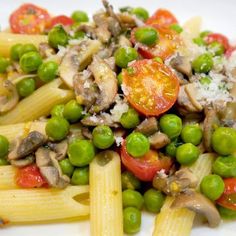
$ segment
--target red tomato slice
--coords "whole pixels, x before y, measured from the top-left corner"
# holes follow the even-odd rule
[[[167,27],[173,24],[178,23],[178,21],[174,15],[169,11],[165,9],[158,9],[151,17],[147,19],[146,24],[151,25],[156,24],[160,26],[165,26]]]
[[[164,169],[167,173],[169,170],[173,162],[172,162],[171,158],[164,156],[165,157],[160,157],[157,152],[158,151],[152,150],[151,150],[141,158],[134,158],[127,153],[125,142],[123,142],[121,150],[121,157],[123,165],[130,171],[138,178],[143,181],[152,181],[153,177],[155,176],[156,172],[162,170],[160,169]]]
[[[63,25],[64,26],[69,26],[73,24],[74,23],[73,19],[67,16],[63,15],[58,15],[60,16],[56,16],[51,19],[50,24],[50,28],[51,28],[56,25],[59,24]]]
[[[38,167],[35,165],[30,165],[23,168],[19,169],[16,177],[16,182],[20,187],[27,188],[35,188],[44,187],[48,187],[48,184],[41,174]]]
[[[144,44],[142,44],[136,41],[135,36],[135,32],[137,29],[136,27],[131,33],[131,39],[132,43],[137,45],[140,54],[145,58],[152,59],[150,58],[158,57],[162,58],[164,60],[171,56],[180,46],[181,44],[181,40],[178,34],[174,31],[170,29],[163,27],[158,26],[160,25],[152,25],[152,27],[156,28],[157,31],[159,35],[159,39],[157,43],[153,46],[148,46]]]
[[[230,46],[229,42],[227,37],[221,34],[217,33],[211,33],[207,35],[204,39],[207,44],[209,44],[216,41],[220,43],[224,46],[225,50],[227,50]]]
[[[232,54],[235,50],[236,52],[236,46],[231,46],[226,50],[225,54],[226,58],[229,58]]]
[[[31,4],[24,4],[21,6],[10,15],[10,23],[11,29],[14,33],[27,34],[36,34],[43,33],[49,22],[50,18],[50,16],[47,10],[41,8],[35,5]]]
[[[226,178],[228,179],[224,179],[225,187],[224,193],[222,195],[217,201],[217,205],[218,204],[226,208],[228,208],[232,210],[236,210],[236,178]]]
[[[169,68],[163,64],[152,60],[143,59],[145,60],[139,60],[132,63],[128,69],[122,71],[123,84],[122,88],[125,95],[131,105],[141,113],[147,116],[157,116],[165,112],[171,108],[174,104],[177,98],[179,90],[179,83],[177,78]]]

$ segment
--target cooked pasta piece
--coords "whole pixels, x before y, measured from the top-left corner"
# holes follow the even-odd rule
[[[7,57],[9,57],[11,47],[15,44],[21,43],[24,44],[31,43],[35,45],[36,47],[42,42],[47,42],[47,36],[45,35],[33,35],[19,34],[15,34],[11,33],[1,32],[0,35],[0,55]]]
[[[0,190],[0,217],[1,221],[6,222],[12,224],[35,223],[55,221],[62,220],[74,220],[79,218],[82,216],[89,216],[89,206],[85,200],[88,196],[89,186],[70,186],[63,190],[51,189],[20,189],[4,190]]]
[[[0,125],[12,124],[35,120],[43,116],[48,116],[53,106],[58,105],[56,104],[64,103],[73,98],[74,94],[73,91],[59,88],[63,81],[57,79],[49,83],[36,90],[33,94],[19,102],[17,106],[12,110],[5,114],[0,117]]]
[[[16,184],[15,177],[17,169],[17,168],[14,167],[10,165],[6,165],[8,166],[0,166],[0,189],[14,189],[19,187]]]
[[[120,159],[117,153],[110,151],[106,151],[97,155],[93,161],[90,165],[90,220],[91,236],[119,236],[123,235],[123,227],[122,206],[121,183],[121,170]]]
[[[190,38],[194,38],[198,36],[200,32],[202,24],[202,18],[199,16],[198,16],[190,18],[188,21],[187,20],[183,26],[184,30],[182,34],[183,34],[187,33]]]
[[[186,236],[190,235],[191,230],[195,214],[194,212],[187,209],[171,209],[170,207],[173,201],[174,201],[174,197],[167,197],[163,206],[160,213],[156,217],[154,229],[153,236]],[[206,153],[201,155],[200,155],[198,159],[190,168],[197,178],[199,182],[198,183],[197,190],[199,187],[199,185],[203,177],[211,172],[212,165],[216,154],[210,153]]]

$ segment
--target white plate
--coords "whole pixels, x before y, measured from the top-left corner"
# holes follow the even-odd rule
[[[159,0],[120,0],[118,1],[112,0],[110,1],[114,6],[115,8],[122,6],[142,6],[148,9],[151,13],[156,9],[162,7],[169,9],[177,16],[181,23],[193,16],[202,16],[205,28],[214,31],[224,33],[236,44],[236,16],[235,12],[236,8],[236,0],[180,0],[167,0],[163,1]],[[26,0],[0,0],[0,24],[2,29],[8,25],[8,17],[12,11],[24,2],[31,2],[46,8],[53,14],[65,14],[70,15],[72,11],[79,9],[84,10],[91,15],[102,6],[99,0],[50,0]],[[89,236],[89,222],[77,222],[75,223],[39,225],[35,226],[14,226],[0,230],[0,236],[49,236],[53,235],[62,236]],[[236,236],[236,222],[230,222],[228,223],[222,223],[220,227],[216,229],[211,229],[206,226],[194,226],[191,236]],[[136,236],[151,236],[154,220],[154,215],[144,213],[142,221],[142,231]]]

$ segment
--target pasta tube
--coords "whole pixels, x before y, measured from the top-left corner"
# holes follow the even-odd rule
[[[35,120],[43,116],[48,116],[53,106],[62,103],[66,102],[74,97],[73,91],[59,88],[63,81],[57,79],[43,86],[36,90],[33,94],[19,102],[17,106],[12,110],[5,114],[0,117],[0,125],[12,124]]]
[[[122,212],[121,177],[121,170],[120,159],[117,153],[110,151],[106,151],[97,155],[93,161],[90,165],[90,229],[92,236],[119,236],[123,235],[123,221]]]
[[[174,201],[174,197],[167,197],[163,206],[160,213],[156,217],[154,229],[153,236],[186,236],[190,235],[192,227],[195,214],[194,212],[184,208],[180,209],[171,209],[170,207],[173,201]],[[190,168],[197,178],[199,180],[197,188],[199,188],[199,185],[203,177],[211,172],[212,165],[215,157],[214,153],[207,153],[200,155],[198,159]]]
[[[17,168],[14,167],[10,165],[6,165],[8,166],[0,166],[0,190],[5,189],[13,189],[18,188],[18,185],[17,187],[15,179]]]
[[[11,47],[15,44],[21,43],[24,44],[31,43],[38,47],[38,45],[42,42],[47,42],[47,36],[45,35],[35,35],[17,34],[1,32],[0,35],[0,55],[7,57],[11,56],[10,55],[10,51]]]
[[[62,220],[74,220],[79,218],[82,216],[89,216],[89,205],[84,201],[88,194],[89,189],[88,186],[70,186],[63,190],[51,189],[22,189],[4,190],[0,190],[0,218],[2,222],[6,222],[12,224],[34,223],[55,221]]]

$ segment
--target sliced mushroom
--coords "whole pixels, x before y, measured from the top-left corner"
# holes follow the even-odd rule
[[[120,47],[131,47],[132,45],[129,39],[124,35],[120,35],[119,37],[118,44]]]
[[[149,136],[153,134],[158,131],[158,125],[157,121],[155,117],[151,117],[146,119],[137,126],[136,131],[139,132],[143,133],[145,135]]]
[[[197,179],[195,175],[187,168],[183,168],[178,171],[177,171],[172,175],[168,176],[160,172],[157,173],[153,180],[153,186],[157,189],[164,192],[168,195],[176,196],[177,195],[183,192],[189,191],[189,189],[194,188],[197,186]]]
[[[56,157],[55,157],[58,161],[63,160],[66,156],[68,147],[68,143],[67,140],[64,140],[58,143],[53,143],[51,142],[47,143],[48,147],[53,151],[56,153]]]
[[[161,132],[157,132],[155,133],[148,138],[151,146],[153,147],[151,148],[159,149],[165,146],[171,142],[171,141],[167,135]]]
[[[51,152],[48,148],[42,147],[41,147],[35,152],[36,160],[36,164],[38,167],[42,167],[51,165],[52,163],[51,159],[56,157],[56,153],[52,151]]]
[[[50,56],[55,54],[55,50],[47,43],[43,42],[44,43],[40,43],[39,46],[39,52],[42,57],[42,58],[46,58],[50,57]]]
[[[99,51],[101,43],[97,40],[93,40],[87,39],[88,40],[83,40],[79,45],[73,46],[67,51],[63,58],[59,67],[59,72],[60,76],[65,83],[71,88],[73,88],[73,80],[74,76],[79,72],[77,71],[82,71],[91,61],[92,60],[92,56]]]
[[[123,28],[133,28],[137,26],[138,26],[137,23],[137,22],[133,15],[129,14],[125,12],[126,13],[118,13],[117,16],[118,17],[121,24]]]
[[[211,141],[212,135],[216,127],[219,126],[220,122],[218,117],[217,114],[214,109],[206,109],[205,112],[205,117],[203,125],[203,142],[205,147],[208,152],[211,152],[212,150],[211,145]]]
[[[91,140],[92,138],[92,133],[87,127],[83,127],[82,129],[82,133],[84,137]]]
[[[95,104],[91,107],[90,112],[91,113],[97,113],[106,109],[110,107],[110,106],[114,101],[117,94],[118,87],[117,82],[116,75],[111,69],[109,65],[102,59],[97,56],[93,56],[93,61],[89,67],[90,71],[92,72],[95,79],[95,83],[96,83],[99,89],[100,93],[97,99]]]
[[[182,56],[181,57],[178,53],[176,56],[171,59],[170,64],[171,66],[179,72],[189,77],[192,76],[192,67],[190,62],[186,57]]]
[[[211,201],[201,194],[194,191],[186,193],[184,193],[177,196],[171,206],[171,208],[175,209],[176,208],[186,208],[204,216],[208,221],[210,227],[216,227],[220,224],[221,218],[215,206]]]
[[[17,104],[19,100],[19,96],[17,92],[16,88],[9,80],[5,80],[2,84],[3,87],[2,90],[6,91],[5,92],[5,94],[0,94],[0,114],[9,111],[14,108]],[[0,92],[1,92],[1,88],[0,87]],[[1,83],[0,85],[1,87]]]
[[[11,165],[21,168],[31,164],[34,163],[35,159],[36,158],[32,155],[27,156],[26,158],[17,160],[12,160],[10,161]]]
[[[13,160],[20,159],[32,153],[36,150],[41,146],[46,143],[47,139],[44,135],[36,131],[33,131],[29,133],[27,137],[22,140],[17,139],[14,147],[12,151],[9,153],[8,158],[9,160]]]

